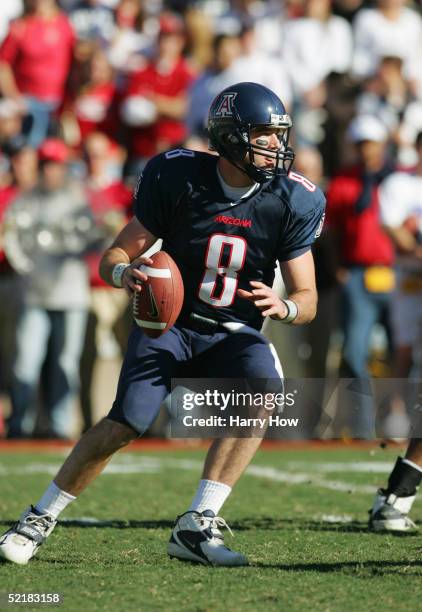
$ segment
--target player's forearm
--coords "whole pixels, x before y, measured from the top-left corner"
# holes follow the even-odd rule
[[[297,307],[297,315],[295,319],[290,321],[284,321],[297,325],[309,323],[313,320],[316,314],[317,301],[318,297],[316,288],[315,271],[312,251],[308,250],[307,252],[291,260],[284,262],[280,262],[280,267],[285,285],[288,295],[288,299],[293,301]]]
[[[317,293],[312,289],[302,289],[289,294],[287,299],[295,302],[298,309],[298,313],[296,319],[290,324],[295,325],[300,325],[310,323],[315,318],[317,309]]]
[[[113,279],[113,271],[118,264],[123,264],[130,265],[130,260],[129,256],[125,250],[121,248],[113,246],[106,250],[100,262],[99,269],[100,275],[103,280],[108,284],[112,286],[119,286]]]
[[[132,263],[135,268],[137,263],[142,263],[141,256],[156,242],[157,238],[140,223],[134,216],[129,223],[123,228],[110,247],[105,252],[100,263],[99,270],[101,278],[107,283],[113,286],[120,287],[122,278],[121,278],[124,267]],[[142,280],[141,275],[133,273],[138,279]],[[119,265],[119,269],[115,267]]]

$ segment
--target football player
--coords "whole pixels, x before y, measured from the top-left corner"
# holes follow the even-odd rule
[[[141,290],[148,276],[138,267],[153,263],[142,255],[160,237],[163,241],[163,249],[173,257],[183,275],[185,294],[183,308],[175,325],[159,338],[150,339],[135,324],[130,336],[114,403],[109,414],[82,437],[38,502],[24,511],[18,522],[0,541],[1,555],[6,559],[25,565],[55,528],[59,514],[99,475],[115,452],[145,432],[156,417],[178,365],[200,365],[202,377],[275,380],[281,385],[281,374],[269,345],[260,331],[264,318],[269,316],[286,324],[303,324],[312,320],[316,312],[317,297],[311,245],[322,228],[325,199],[319,188],[302,176],[290,171],[295,156],[288,144],[292,121],[279,98],[270,90],[258,84],[245,82],[226,88],[214,99],[209,112],[208,129],[211,146],[219,155],[180,149],[163,153],[151,159],[140,178],[134,197],[134,217],[103,256],[100,266],[101,275],[109,284],[126,289],[129,294]],[[220,528],[227,523],[217,514],[260,444],[260,438],[228,437],[214,440],[208,452],[201,479],[189,509],[177,519],[168,546],[169,556],[210,565],[235,566],[248,564],[245,555],[226,548]],[[282,300],[271,288],[278,259],[288,292],[288,299]]]

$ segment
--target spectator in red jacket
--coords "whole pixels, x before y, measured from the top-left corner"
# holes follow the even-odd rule
[[[364,379],[369,378],[368,361],[371,332],[376,323],[388,323],[390,302],[394,284],[392,243],[381,227],[379,213],[378,184],[395,169],[386,157],[388,133],[383,123],[374,116],[362,115],[354,119],[349,128],[349,136],[355,144],[359,163],[334,177],[328,187],[327,200],[327,225],[337,240],[340,259],[337,275],[341,285],[341,308],[344,339],[341,373],[342,377]],[[348,396],[355,403],[350,407],[348,429],[353,436],[366,438],[374,436],[374,415],[371,397],[368,393],[368,385],[364,381],[356,384],[354,397]],[[347,397],[339,405],[339,409],[344,412],[347,401]]]
[[[183,142],[186,132],[184,121],[187,107],[187,90],[193,78],[193,72],[182,55],[186,40],[183,20],[174,15],[169,14],[162,16],[160,22],[160,30],[155,58],[130,77],[123,95],[123,101],[120,108],[121,118],[128,128],[131,173],[136,173],[150,157],[162,151],[176,146]]]
[[[66,82],[71,62],[74,43],[74,34],[68,18],[58,7],[55,0],[32,0],[25,15],[11,24],[8,35],[0,47],[0,90],[3,96],[20,100],[25,106],[31,121],[28,137],[29,145],[35,148],[40,144],[47,134],[51,114],[56,110],[62,101]]]
[[[82,66],[77,77],[79,82],[73,95],[70,95],[65,105],[65,109],[61,116],[62,123],[65,129],[70,127],[68,139],[74,146],[80,146],[88,135],[96,131],[102,131],[112,136],[115,130],[116,121],[111,110],[116,91],[116,87],[112,68],[105,53],[100,49],[96,49],[93,53],[86,66]]]

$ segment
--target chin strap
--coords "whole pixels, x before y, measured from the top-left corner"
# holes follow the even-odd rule
[[[253,162],[254,156],[261,153],[255,151],[249,141],[249,145],[245,143],[246,151],[249,161],[246,166],[242,166],[241,163],[230,154],[230,153],[225,146],[224,149],[220,154],[239,170],[258,183],[264,183],[274,178],[277,174],[277,170],[280,169],[280,161],[283,165],[282,168],[283,174],[288,174],[295,158],[295,153],[291,147],[287,147],[285,151],[282,152],[282,157],[279,153],[277,156],[277,163],[273,170],[274,171],[267,171],[263,168],[256,167]],[[286,163],[288,163],[288,167],[286,167]]]
[[[264,177],[260,174],[256,173],[255,170],[257,170],[251,162],[246,168],[243,166],[231,156],[227,153],[225,151],[223,157],[227,159],[230,163],[250,178],[257,182],[262,183],[266,182],[270,177]]]

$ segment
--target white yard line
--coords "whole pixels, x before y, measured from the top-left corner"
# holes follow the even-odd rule
[[[376,472],[381,471],[387,473],[391,465],[387,463],[366,462],[367,470],[361,470],[358,463],[332,463],[312,464],[310,472],[297,471],[297,467],[311,467],[304,463],[287,463],[287,472],[269,466],[251,465],[246,471],[247,476],[295,485],[307,484],[315,487],[348,493],[356,493],[371,494],[375,492],[375,487],[371,485],[354,484],[339,480],[326,479],[317,473],[337,471],[346,472]],[[126,455],[118,456],[105,470],[104,474],[122,475],[127,474],[158,473],[165,469],[191,471],[200,471],[203,461],[176,458],[166,459],[145,455],[141,457]],[[61,464],[43,463],[33,463],[19,467],[11,467],[0,464],[0,476],[4,476],[28,474],[44,474],[55,475]]]
[[[308,462],[296,461],[291,461],[286,463],[286,468],[291,471],[298,470],[309,470],[313,472],[321,472],[325,473],[330,472],[359,473],[383,473],[388,474],[391,470],[394,464],[394,461],[370,461],[338,462],[310,463]]]
[[[375,491],[375,487],[370,485],[358,485],[352,484],[342,481],[327,480],[319,477],[314,473],[301,473],[283,472],[274,468],[270,467],[252,465],[246,470],[246,474],[255,476],[278,482],[283,482],[289,484],[307,484],[326,489],[349,493],[369,493],[373,494]]]
[[[343,523],[345,524],[350,523],[353,521],[353,517],[348,515],[334,515],[322,514],[324,515],[316,516],[315,519],[316,520],[328,523]]]

